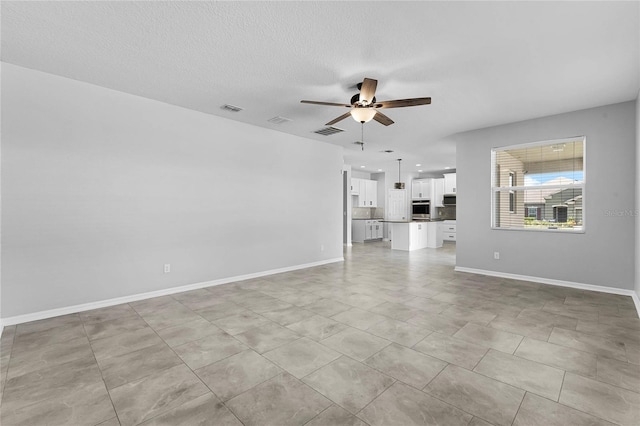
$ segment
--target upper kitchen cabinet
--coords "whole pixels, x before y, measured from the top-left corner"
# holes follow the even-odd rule
[[[457,193],[456,182],[456,173],[449,173],[444,175],[444,194],[455,194]]]
[[[363,179],[356,178],[352,178],[351,181],[351,195],[360,195],[360,191],[361,181]]]
[[[443,202],[443,196],[445,192],[444,187],[444,178],[435,178],[431,180],[431,207],[444,207]]]
[[[378,207],[377,196],[377,186],[378,182],[373,180],[352,178],[352,187],[351,194],[358,196],[358,202],[353,204],[356,207]]]
[[[412,181],[412,199],[430,199],[432,194],[431,193],[432,186],[431,179],[417,179]]]
[[[373,180],[365,180],[365,186],[366,190],[365,203],[369,203],[364,207],[377,207],[377,188],[378,182]]]

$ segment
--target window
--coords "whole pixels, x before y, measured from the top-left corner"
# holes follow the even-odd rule
[[[584,232],[585,215],[583,211],[585,184],[585,136],[565,139],[541,142],[492,149],[492,228],[497,229],[528,230],[562,232]]]

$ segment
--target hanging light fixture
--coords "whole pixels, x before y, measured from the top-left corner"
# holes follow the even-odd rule
[[[352,108],[350,112],[353,119],[358,122],[365,123],[371,121],[375,115],[377,111],[373,108],[367,107],[356,107]]]
[[[404,182],[399,181],[401,180],[401,163],[402,159],[397,159],[398,163],[398,171],[399,175],[398,182],[397,181],[394,185],[395,189],[405,189],[405,185]]]

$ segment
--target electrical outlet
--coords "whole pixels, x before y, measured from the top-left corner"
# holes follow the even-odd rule
[[[499,260],[500,258],[500,253],[498,252],[494,252],[494,258],[495,260]]]
[[[169,264],[164,264],[164,273],[170,273],[170,271],[171,265]]]
[[[320,248],[321,252],[325,251],[324,250],[324,245],[321,245]]]

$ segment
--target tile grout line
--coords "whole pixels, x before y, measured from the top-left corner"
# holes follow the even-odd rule
[[[562,381],[559,392],[558,393],[558,399],[554,402],[560,403],[560,398],[563,390],[566,377],[567,373],[566,370],[563,375]]]
[[[341,355],[337,358],[308,374],[299,379],[302,383],[309,387],[316,392],[322,395],[331,401],[335,404],[344,409],[352,415],[355,416],[357,415],[350,412],[350,411],[341,405],[337,402],[332,400],[329,396],[325,395],[308,384],[302,380],[307,377],[321,369],[324,368],[333,363],[343,356],[357,363],[362,364],[366,367],[368,367],[389,378],[393,380],[392,384],[383,390],[380,394],[373,398],[371,402],[377,398],[383,393],[390,387],[394,384],[399,381],[399,380],[364,363],[364,361],[359,361],[345,354],[335,351]]]
[[[119,417],[118,411],[117,411],[110,392],[105,381],[102,369],[101,369],[96,357],[91,341],[88,334],[86,330],[84,321],[80,318],[82,322],[83,329],[90,347],[92,356],[93,356],[95,364],[100,374],[104,388],[110,401],[118,423],[122,424]],[[107,421],[103,420],[102,422]],[[99,425],[100,423],[96,424]]]
[[[454,365],[454,366],[459,367],[454,364],[449,364],[445,367],[419,391],[441,402],[457,409],[472,416],[470,423],[473,419],[473,417],[483,418],[475,414],[469,412],[464,409],[457,406],[442,399],[441,398],[426,391],[427,387],[441,375],[444,370],[450,365]]]
[[[524,397],[525,399],[528,392],[529,391],[525,391],[519,405],[513,418],[511,422],[511,426],[515,422],[515,418],[516,419],[524,401]]]
[[[399,381],[394,378],[394,382],[383,390],[382,392],[377,395],[355,414],[352,415],[361,420],[363,419],[358,415],[360,414],[369,406],[379,398],[383,396],[391,387],[395,385]]]
[[[319,413],[315,416],[303,424],[303,426],[306,425],[318,417],[323,413],[331,408],[331,404],[330,406],[326,408]],[[332,402],[333,404],[333,401]]]
[[[594,417],[605,422],[612,423],[612,422],[603,418],[599,416],[582,410],[565,404],[559,401],[560,399],[560,394],[562,394],[562,389],[564,386],[564,376],[563,381],[561,389],[559,394],[558,401],[555,401],[547,397],[542,396],[531,392],[526,391],[536,396],[547,400],[553,403],[556,403],[561,406],[579,412],[588,416]],[[570,374],[575,374],[574,372]],[[583,375],[579,377],[584,377]],[[566,377],[566,371],[565,374]]]
[[[4,390],[8,381],[9,373],[13,356],[14,344],[17,333],[18,325],[16,325],[13,330],[13,334],[11,338],[11,345],[8,358],[7,365],[7,370],[5,376],[2,380],[2,389],[0,389],[0,409],[2,405],[2,400],[4,400],[5,395]],[[3,331],[7,329],[6,326]],[[0,334],[0,339],[2,337]],[[1,416],[1,409],[0,414]]]

